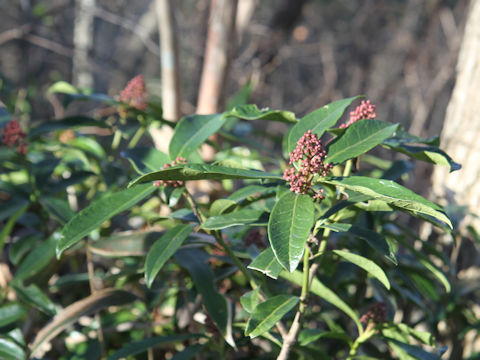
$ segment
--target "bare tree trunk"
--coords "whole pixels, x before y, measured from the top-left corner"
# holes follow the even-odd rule
[[[93,88],[94,84],[94,79],[89,62],[89,51],[91,50],[93,43],[93,26],[95,7],[95,0],[75,0],[75,14],[73,38],[74,47],[73,62],[73,83],[80,87]]]
[[[197,106],[197,114],[211,114],[223,110],[225,99],[225,93],[229,68],[235,45],[235,23],[237,10],[238,0],[211,0],[210,19],[202,75],[199,92]]]
[[[457,65],[457,80],[448,107],[443,129],[441,135],[441,146],[455,160],[462,164],[462,170],[448,174],[447,167],[436,167],[432,179],[434,192],[436,196],[445,198],[449,201],[468,206],[470,213],[480,215],[480,141],[480,113],[478,109],[480,102],[480,0],[472,0]],[[480,219],[470,219],[475,226],[480,230]],[[467,220],[463,224],[472,223]]]

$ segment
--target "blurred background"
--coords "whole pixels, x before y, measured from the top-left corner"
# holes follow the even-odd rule
[[[143,74],[151,90],[162,96],[165,118],[175,121],[183,114],[222,112],[231,101],[254,103],[261,107],[292,110],[300,118],[309,112],[334,100],[364,94],[377,106],[377,119],[399,123],[412,134],[425,137],[441,134],[441,147],[456,161],[462,164],[462,170],[449,174],[446,168],[434,171],[429,165],[416,165],[414,180],[409,186],[435,200],[450,206],[450,213],[457,222],[459,246],[439,244],[450,255],[453,277],[480,285],[478,221],[480,206],[480,141],[480,116],[477,108],[480,101],[480,0],[218,0],[136,0],[0,0],[0,99],[25,124],[50,120],[68,115],[55,97],[46,92],[53,83],[63,80],[85,89],[115,96],[133,76]],[[452,359],[480,350],[479,344],[468,340],[469,332],[452,325]],[[480,307],[469,289],[468,309],[480,317]],[[268,133],[281,135],[286,130],[281,124],[271,123]],[[421,237],[433,236],[432,229],[421,228]],[[67,111],[77,112],[79,108],[71,107]]]

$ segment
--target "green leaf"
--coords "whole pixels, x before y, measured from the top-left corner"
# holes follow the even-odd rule
[[[388,289],[390,289],[390,284],[388,279],[384,271],[376,264],[372,261],[362,256],[352,253],[346,251],[338,250],[333,250],[333,252],[347,261],[352,263],[360,267],[376,278]]]
[[[108,123],[84,116],[79,115],[56,120],[43,123],[36,127],[32,129],[28,132],[28,137],[31,138],[36,136],[41,135],[55,131],[70,129],[75,129],[83,127],[94,127],[107,128],[109,127]]]
[[[299,337],[299,342],[300,346],[305,346],[321,338],[327,338],[334,339],[343,340],[346,344],[351,345],[351,339],[346,333],[337,331],[326,331],[318,329],[305,329],[300,332]]]
[[[169,153],[171,160],[180,157],[186,158],[214,133],[222,127],[226,120],[226,117],[221,114],[213,114],[211,115],[192,115],[184,117],[179,121],[175,128],[175,131],[169,145]]]
[[[43,343],[50,341],[80,318],[80,317],[92,315],[102,309],[112,306],[118,306],[130,303],[137,299],[135,295],[127,291],[112,289],[99,290],[95,293],[66,307],[55,316],[51,322],[50,322],[38,332],[32,344],[29,346],[32,352],[30,356],[35,357],[36,352]]]
[[[106,153],[102,146],[98,142],[92,138],[81,136],[82,137],[77,137],[67,144],[73,147],[81,150],[85,152],[90,153],[97,157],[99,159],[106,159]]]
[[[176,335],[159,336],[148,338],[141,340],[128,343],[128,344],[108,357],[108,360],[114,360],[125,359],[125,358],[146,352],[149,349],[162,344],[168,343],[179,342],[195,338],[204,337],[202,334],[174,334]]]
[[[204,254],[198,251],[189,249],[183,249],[176,252],[174,256],[176,261],[183,267],[187,269],[194,282],[197,291],[201,294],[203,302],[210,316],[228,344],[235,348],[235,343],[232,336],[231,323],[232,318],[231,310],[226,298],[218,292],[215,287],[215,280],[213,272],[207,264]]]
[[[358,316],[356,312],[348,305],[337,295],[331,290],[318,280],[318,278],[314,277],[311,283],[310,292],[320,297],[339,309],[349,316],[353,320],[357,327],[359,334],[363,333],[363,328],[361,324]],[[291,273],[284,271],[283,270],[279,276],[299,286],[302,286],[303,278],[303,273],[297,270]]]
[[[326,130],[333,126],[343,114],[346,108],[350,105],[352,101],[358,98],[357,96],[330,103],[308,114],[301,119],[292,128],[287,134],[286,147],[285,151],[288,153],[292,152],[295,148],[298,141],[304,134],[308,130],[310,130],[320,138]]]
[[[256,289],[248,292],[241,296],[240,300],[242,307],[249,313],[253,313],[260,301],[259,293],[261,288],[257,287]]]
[[[297,267],[301,259],[304,249],[305,244],[310,234],[314,221],[314,207],[312,199],[309,196],[301,194],[296,194],[289,192],[280,198],[273,208],[268,223],[268,235],[273,252],[281,265],[288,271],[293,272]]]
[[[202,229],[213,230],[218,230],[234,226],[238,226],[250,224],[259,222],[264,212],[263,210],[245,209],[240,210],[225,214],[209,217],[202,225]]]
[[[170,360],[190,360],[194,359],[196,354],[206,346],[207,345],[201,344],[195,344],[197,345],[193,345],[186,348],[180,352],[175,353]]]
[[[278,262],[275,256],[271,247],[269,247],[264,250],[252,261],[248,267],[250,269],[257,270],[274,279],[276,279],[283,269],[282,265]]]
[[[4,360],[21,360],[26,358],[26,356],[24,350],[18,345],[14,342],[6,339],[0,338],[0,358]]]
[[[254,185],[250,185],[241,188],[230,195],[226,198],[233,201],[238,202],[243,201],[253,196],[260,196],[268,194],[276,193],[276,187],[270,186]]]
[[[69,83],[65,81],[57,81],[48,88],[47,91],[48,94],[60,93],[73,95],[75,94],[79,94],[80,92],[76,87]]]
[[[13,265],[18,266],[20,262],[27,252],[28,253],[31,249],[34,249],[34,244],[38,241],[42,239],[41,234],[35,233],[27,235],[21,237],[16,241],[9,247],[9,258]]]
[[[39,271],[49,264],[55,256],[55,248],[57,244],[59,233],[55,233],[42,243],[34,247],[34,248],[23,261],[22,261],[15,274],[14,281],[21,282],[33,276],[37,275]]]
[[[226,199],[217,199],[211,204],[210,209],[210,216],[215,216],[220,215],[231,210],[236,207],[237,203],[237,202],[232,200]]]
[[[333,185],[357,192],[385,202],[403,211],[409,212],[414,215],[418,214],[427,215],[445,223],[452,229],[451,221],[440,206],[427,200],[421,196],[406,188],[390,180],[357,176],[352,177],[326,178],[319,179],[319,182]]]
[[[389,139],[383,142],[383,145],[390,149],[404,154],[412,158],[426,162],[444,166],[450,167],[450,172],[455,171],[461,169],[461,165],[453,161],[453,159],[447,154],[436,146],[414,145],[410,145],[401,143],[397,143]]]
[[[395,132],[399,125],[397,124],[390,124],[382,121],[369,119],[364,119],[351,124],[342,135],[333,140],[328,147],[328,151],[327,162],[334,164],[339,164],[345,161],[356,157],[364,153],[378,145],[391,136]]]
[[[259,304],[251,314],[245,330],[245,335],[254,338],[270,330],[278,322],[291,310],[299,303],[299,297],[287,295],[279,295],[271,298],[262,303]]]
[[[66,224],[75,214],[66,200],[50,196],[41,196],[39,200],[41,205],[46,209],[50,216],[56,220],[62,225]]]
[[[142,175],[149,172],[153,171],[157,171],[162,169],[164,164],[170,161],[170,159],[168,155],[152,147],[134,147],[136,148],[124,150],[121,155],[129,160],[134,168],[138,173]]]
[[[146,256],[148,251],[156,240],[163,235],[164,232],[152,231],[147,231],[135,232],[127,231],[120,233],[116,233],[111,236],[94,241],[89,243],[89,248],[91,252],[99,256],[112,258],[121,257],[141,257]]]
[[[375,250],[384,256],[391,261],[396,265],[397,261],[394,253],[390,247],[385,237],[381,234],[371,230],[354,225],[342,223],[334,223],[332,224],[327,224],[319,225],[323,228],[326,228],[336,232],[346,232],[351,234],[364,240]]]
[[[186,164],[172,167],[167,169],[146,174],[132,181],[129,185],[129,187],[141,183],[162,180],[179,180],[183,181],[192,180],[213,180],[236,179],[283,179],[282,175],[264,172],[263,171],[237,168],[233,168],[216,165],[204,164]]]
[[[0,327],[2,327],[10,324],[23,318],[27,313],[27,309],[21,305],[14,303],[10,303],[0,307]]]
[[[289,111],[279,110],[261,109],[263,110],[258,109],[257,105],[251,104],[236,106],[231,110],[224,113],[224,116],[229,117],[234,117],[245,120],[263,120],[276,121],[290,123],[296,123],[297,121],[294,113]]]
[[[150,184],[146,184],[137,187],[126,189],[104,197],[95,201],[89,206],[78,213],[66,224],[62,231],[62,237],[57,245],[57,258],[60,258],[61,254],[67,249],[78,242],[92,231],[100,227],[103,223],[119,213],[128,209],[152,193],[156,188]]]
[[[45,293],[41,291],[39,287],[34,284],[31,284],[25,288],[17,283],[13,283],[12,285],[15,291],[21,300],[27,303],[36,307],[43,312],[48,315],[53,316],[57,313],[55,306]]]
[[[407,353],[415,359],[422,360],[441,360],[440,356],[434,353],[428,352],[422,349],[421,347],[407,344],[400,341],[394,339],[390,339],[387,337],[385,337],[389,343],[395,350],[398,354],[398,347]]]
[[[3,249],[5,242],[6,239],[10,234],[18,219],[21,215],[25,213],[28,208],[28,205],[24,205],[24,206],[16,211],[8,220],[6,224],[5,224],[0,232],[0,251]]]
[[[147,285],[150,288],[157,274],[169,258],[175,253],[192,231],[196,224],[187,224],[185,225],[179,225],[169,230],[155,242],[148,254],[145,261],[145,277]]]

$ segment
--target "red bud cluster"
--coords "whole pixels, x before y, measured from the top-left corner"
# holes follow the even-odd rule
[[[326,151],[317,135],[308,130],[298,141],[295,150],[289,154],[290,158],[289,164],[292,166],[284,171],[283,178],[290,183],[290,190],[295,193],[299,193],[306,194],[313,190],[314,194],[313,199],[320,201],[324,199],[323,192],[323,188],[316,192],[312,189],[312,182],[315,175],[326,176],[331,171],[332,165],[325,162],[327,155]],[[298,163],[298,170],[292,164]]]
[[[184,186],[184,182],[183,181],[173,180],[159,180],[154,183],[154,186],[168,186],[176,188],[179,187]],[[163,171],[164,170],[173,166],[179,165],[182,164],[186,164],[187,160],[182,157],[178,157],[170,163],[165,163],[163,167]]]
[[[17,119],[14,119],[6,124],[4,131],[2,143],[10,147],[17,146],[17,150],[19,154],[27,154],[27,147],[26,134],[21,130],[20,125]]]
[[[140,110],[145,110],[147,107],[147,94],[144,79],[142,75],[138,75],[129,81],[124,89],[120,93],[120,100],[128,105],[133,108]]]
[[[373,304],[368,308],[366,313],[360,318],[360,321],[365,323],[368,324],[370,320],[375,324],[379,324],[383,323],[387,321],[387,307],[385,303],[383,302],[378,302]]]
[[[364,101],[364,99],[361,103],[354,111],[350,112],[350,117],[349,121],[345,124],[341,124],[339,128],[345,128],[349,126],[353,123],[361,119],[375,119],[376,117],[376,105],[371,104],[370,100]]]

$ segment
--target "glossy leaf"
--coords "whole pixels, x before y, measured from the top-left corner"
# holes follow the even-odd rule
[[[324,338],[343,340],[346,344],[351,345],[351,340],[349,336],[345,332],[335,331],[326,331],[318,329],[306,329],[301,331],[298,338],[300,346],[305,346],[319,339]]]
[[[359,97],[352,97],[349,98],[330,103],[308,114],[301,119],[292,128],[287,134],[286,147],[285,152],[290,153],[295,149],[297,142],[303,135],[309,129],[320,138],[326,130],[333,126],[343,114],[346,108],[350,105],[352,101]]]
[[[168,231],[156,241],[148,253],[145,262],[145,277],[147,285],[150,288],[157,274],[169,258],[176,252],[192,231],[196,224],[187,224],[185,225],[178,225]]]
[[[301,194],[296,194],[289,192],[280,198],[273,208],[268,223],[268,235],[273,252],[281,265],[288,271],[293,272],[297,267],[301,259],[304,249],[305,244],[310,234],[314,221],[314,207],[312,199],[309,196]]]
[[[243,201],[249,198],[249,197],[266,195],[267,194],[271,194],[276,192],[276,188],[272,186],[253,185],[249,185],[242,188],[236,191],[227,197],[227,199],[237,202]]]
[[[170,161],[169,156],[153,147],[136,147],[134,148],[125,150],[120,154],[125,158],[126,158],[130,161],[132,165],[139,174],[144,174],[149,172],[161,170],[164,164]]]
[[[197,291],[201,294],[203,302],[210,316],[228,344],[235,348],[235,343],[232,336],[231,323],[231,310],[226,298],[216,291],[214,274],[210,268],[206,263],[206,259],[201,252],[195,250],[185,249],[176,252],[174,256],[177,262],[183,267],[187,269],[194,282]]]
[[[251,314],[245,330],[245,335],[254,338],[268,331],[290,311],[299,303],[299,297],[287,295],[277,295],[259,304]]]
[[[210,217],[202,224],[202,228],[209,230],[218,230],[230,227],[235,226],[245,225],[259,222],[264,212],[263,210],[247,209],[240,210],[225,214]]]
[[[283,269],[282,265],[278,261],[275,256],[271,247],[269,247],[264,250],[252,261],[248,267],[250,269],[257,270],[274,279],[276,279]]]
[[[4,360],[21,360],[26,358],[25,351],[16,343],[7,339],[1,338],[0,339],[0,358]]]
[[[398,124],[390,124],[382,121],[370,119],[364,119],[351,124],[342,135],[333,140],[328,147],[328,153],[327,162],[334,164],[339,164],[349,159],[351,159],[363,154],[381,143],[388,138],[392,136],[395,131],[398,127]]]
[[[261,109],[263,110],[258,109],[257,105],[251,104],[247,104],[245,105],[235,106],[233,109],[224,113],[224,116],[229,117],[234,117],[245,120],[263,120],[276,121],[290,123],[296,123],[297,121],[295,114],[289,111],[279,110]]]
[[[70,207],[67,200],[61,199],[55,197],[47,196],[42,196],[39,200],[41,205],[46,209],[50,216],[51,216],[56,220],[62,225],[66,224],[75,214],[75,213]]]
[[[159,336],[148,338],[141,340],[128,343],[128,344],[121,349],[109,356],[107,360],[116,360],[123,359],[146,352],[149,349],[159,345],[167,343],[180,342],[191,339],[196,338],[203,337],[203,334],[174,334],[176,335]]]
[[[2,327],[10,324],[25,317],[27,313],[27,309],[23,306],[19,304],[15,303],[10,303],[0,307],[0,327]]]
[[[356,312],[337,295],[331,290],[318,280],[318,278],[314,277],[311,283],[310,292],[320,297],[339,309],[349,316],[353,320],[357,327],[359,333],[363,333],[363,328],[361,324],[358,316]],[[303,273],[297,270],[291,273],[284,271],[283,270],[279,276],[299,286],[302,286],[303,278]]]
[[[129,185],[130,187],[137,184],[159,180],[179,180],[183,181],[192,180],[213,180],[236,179],[283,179],[281,175],[255,170],[236,168],[226,167],[217,165],[203,164],[187,164],[185,165],[179,165],[163,170],[146,174],[132,181]]]
[[[150,184],[147,184],[127,189],[105,196],[98,200],[94,201],[91,205],[77,213],[64,227],[62,231],[62,237],[59,241],[57,247],[57,259],[67,249],[78,242],[92,231],[98,228],[107,220],[119,213],[128,209],[152,193],[157,189]]]
[[[449,167],[451,172],[461,169],[461,165],[453,161],[453,159],[446,153],[437,147],[436,146],[414,145],[400,143],[400,144],[394,142],[388,139],[382,143],[388,148],[393,150],[404,154],[414,159],[420,160],[426,162]]]
[[[33,357],[42,344],[53,339],[65,329],[70,326],[81,317],[91,315],[102,309],[112,306],[119,306],[133,302],[136,298],[136,296],[129,292],[121,290],[109,289],[102,289],[104,290],[99,290],[95,293],[66,307],[55,316],[51,322],[50,322],[38,332],[30,347]]]
[[[390,289],[390,283],[384,271],[376,264],[372,261],[364,257],[350,252],[339,250],[333,250],[333,252],[347,261],[352,263],[360,267],[376,278],[388,289]]]
[[[371,230],[354,225],[342,223],[335,223],[331,224],[324,224],[320,226],[336,232],[346,232],[351,234],[364,240],[375,250],[384,256],[395,264],[397,264],[395,254],[390,247],[385,237],[381,234]]]
[[[33,276],[37,275],[39,271],[49,264],[55,256],[55,248],[57,244],[58,240],[58,233],[54,233],[52,236],[39,245],[34,247],[34,248],[26,257],[21,263],[16,272],[14,280],[18,282],[21,282]]]
[[[71,129],[75,129],[83,127],[94,127],[107,128],[110,126],[104,121],[100,121],[84,116],[78,115],[57,120],[45,122],[36,127],[32,129],[28,132],[28,137],[33,137],[41,135],[55,131]]]
[[[222,127],[226,120],[226,117],[221,114],[214,114],[210,115],[192,115],[183,117],[178,123],[175,128],[175,131],[170,142],[169,151],[170,158],[174,159],[178,157],[182,157],[186,158],[214,133]]]
[[[56,314],[56,310],[55,306],[45,293],[40,290],[35,284],[30,284],[29,286],[25,287],[15,283],[12,284],[15,291],[21,300],[27,303],[36,307],[43,312],[48,315],[52,316]]]
[[[256,289],[248,292],[241,296],[240,301],[241,304],[244,309],[249,313],[250,313],[254,312],[257,306],[260,302],[260,296],[259,298],[260,288],[257,287]]]
[[[427,200],[421,196],[391,180],[371,178],[360,176],[352,176],[354,177],[324,178],[320,179],[319,182],[333,185],[357,192],[385,202],[399,209],[414,214],[412,215],[420,214],[427,215],[447,224],[452,229],[452,224],[442,208],[438,205]]]

